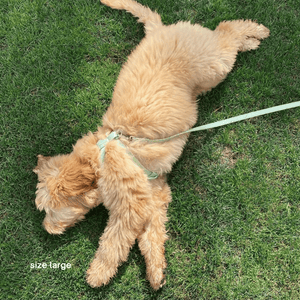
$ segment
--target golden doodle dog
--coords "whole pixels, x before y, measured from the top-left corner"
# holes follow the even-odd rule
[[[188,133],[161,143],[150,143],[142,139],[136,140],[128,137],[155,139],[166,138],[189,129],[197,122],[197,95],[210,90],[223,80],[233,67],[238,52],[259,48],[260,40],[269,37],[269,29],[250,20],[223,21],[214,31],[186,22],[181,22],[168,26],[163,25],[158,14],[132,0],[101,0],[101,2],[115,9],[124,9],[136,16],[145,26],[146,36],[128,58],[121,71],[115,87],[111,104],[103,118],[101,127],[94,133],[89,133],[77,142],[71,154],[52,157],[38,156],[38,164],[34,171],[38,176],[37,190],[35,204],[40,211],[45,210],[46,214],[43,225],[50,234],[60,234],[83,218],[88,211],[101,203],[109,210],[109,218],[107,226],[99,242],[99,247],[87,272],[87,281],[92,288],[106,285],[115,274],[120,263],[126,261],[128,254],[136,239],[146,262],[147,276],[153,289],[157,290],[165,283],[164,274],[166,263],[164,252],[164,244],[167,239],[165,224],[167,220],[167,209],[171,199],[171,192],[164,175],[171,171],[173,165],[178,159],[188,138]],[[146,170],[157,173],[157,178],[147,178]],[[118,137],[107,138],[112,132],[118,133]]]

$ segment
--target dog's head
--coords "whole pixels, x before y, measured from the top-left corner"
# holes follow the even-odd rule
[[[46,214],[43,224],[46,230],[52,234],[60,234],[64,232],[66,228],[73,226],[77,222],[83,219],[85,214],[92,208],[103,202],[102,199],[106,199],[105,206],[109,210],[118,205],[118,201],[114,201],[119,197],[126,198],[130,201],[134,198],[136,193],[146,199],[151,193],[150,184],[143,170],[133,162],[132,158],[127,153],[125,148],[120,146],[117,140],[110,140],[105,147],[105,159],[104,164],[101,160],[100,148],[97,146],[97,142],[106,138],[109,132],[100,126],[95,134],[90,133],[79,140],[73,148],[73,153],[66,155],[60,155],[53,157],[38,156],[38,166],[33,170],[38,176],[38,180],[35,204],[40,211],[45,210]]]
[[[45,157],[38,154],[38,163],[33,171],[38,175],[38,180],[35,203],[37,208],[41,211],[45,209],[46,215],[43,224],[46,230],[52,234],[60,234],[64,232],[66,228],[73,226],[79,221],[83,219],[85,214],[92,208],[101,203],[101,196],[96,184],[99,178],[97,170],[97,163],[99,154],[99,150],[96,145],[96,139],[91,133],[77,142],[72,153],[68,155],[60,155],[53,157]]]

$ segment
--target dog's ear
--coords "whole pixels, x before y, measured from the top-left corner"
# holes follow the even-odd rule
[[[39,174],[39,173],[43,166],[47,161],[51,159],[51,157],[46,157],[42,155],[37,155],[38,161],[37,165],[33,170],[34,173]]]
[[[43,167],[38,174],[40,182],[37,185],[36,199],[35,202],[38,209],[41,210],[49,208],[53,208],[53,209],[69,205],[70,197],[76,197],[77,201],[81,202],[85,202],[88,207],[95,207],[98,200],[92,191],[97,189],[97,182],[98,178],[95,171],[87,161],[83,160],[72,153],[73,154],[54,157],[47,163],[47,168]]]
[[[68,161],[62,166],[60,168],[59,176],[48,181],[48,186],[52,191],[55,196],[60,194],[66,197],[71,196],[77,196],[82,195],[97,187],[97,178],[95,170],[92,167],[89,162],[79,157],[72,153],[70,156]]]
[[[36,196],[35,203],[37,208],[38,208],[41,212],[44,208],[48,214],[48,209],[53,209],[58,208],[64,204],[64,198],[61,198],[59,194],[60,194],[61,187],[59,182],[58,181],[57,177],[53,176],[49,176],[44,180],[38,183],[37,186]]]
[[[46,157],[42,155],[38,155],[38,161],[37,165],[33,171],[38,175],[38,180],[35,203],[37,208],[41,211],[44,209],[48,211],[48,208],[54,208],[60,205],[60,201],[58,197],[57,179],[59,178],[60,167],[64,165],[67,160],[69,155],[58,155],[54,157]]]

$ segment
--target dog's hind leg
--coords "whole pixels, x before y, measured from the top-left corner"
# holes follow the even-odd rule
[[[144,23],[145,25],[146,34],[151,32],[159,27],[163,26],[160,15],[155,12],[151,11],[151,9],[140,4],[133,0],[101,0],[102,3],[112,8],[121,10],[125,10],[131,13],[135,16],[139,18],[138,22]]]
[[[238,43],[238,51],[245,51],[257,49],[260,43],[260,40],[267,38],[269,35],[269,29],[262,25],[250,20],[235,20],[233,21],[227,21],[221,22],[215,30],[217,32],[220,34],[220,38],[224,37],[228,41],[232,40]]]
[[[206,32],[207,40],[211,39],[210,42],[206,42],[206,52],[202,51],[202,55],[195,56],[196,58],[195,66],[197,71],[193,77],[197,79],[195,91],[196,95],[210,90],[226,78],[227,75],[232,69],[236,60],[236,57],[239,51],[243,51],[252,50],[258,48],[261,39],[267,38],[269,35],[269,29],[250,20],[236,20],[234,21],[227,21],[221,22],[213,32]],[[196,53],[197,49],[193,52]]]

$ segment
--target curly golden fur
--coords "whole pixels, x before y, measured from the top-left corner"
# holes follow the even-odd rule
[[[36,205],[38,209],[47,211],[43,225],[50,234],[61,234],[68,227],[83,219],[85,214],[92,208],[102,203],[109,211],[109,218],[107,226],[99,242],[99,247],[87,273],[87,281],[93,288],[107,284],[116,273],[118,265],[126,260],[129,252],[136,239],[146,261],[147,277],[155,291],[165,283],[163,272],[166,266],[164,251],[164,244],[167,238],[165,227],[167,208],[171,200],[171,192],[166,182],[165,177],[181,154],[188,137],[184,135],[163,143],[152,144],[142,141],[131,141],[121,136],[122,142],[146,168],[159,174],[156,180],[148,180],[143,170],[134,163],[124,148],[120,147],[117,141],[113,140],[107,144],[104,163],[100,159],[100,151],[96,143],[112,131],[119,131],[125,136],[132,136],[152,139],[165,138],[189,129],[197,122],[197,107],[196,98],[198,94],[208,91],[222,81],[232,69],[238,52],[255,49],[260,45],[260,40],[269,36],[269,29],[250,20],[224,21],[213,31],[196,24],[192,25],[188,22],[181,22],[168,26],[163,25],[158,14],[132,0],[100,0],[112,8],[128,10],[145,25],[146,36],[131,54],[121,71],[115,87],[111,104],[103,118],[101,127],[94,133],[89,133],[77,142],[71,154],[58,156],[51,158],[38,155],[38,165],[34,170],[38,175]]]

